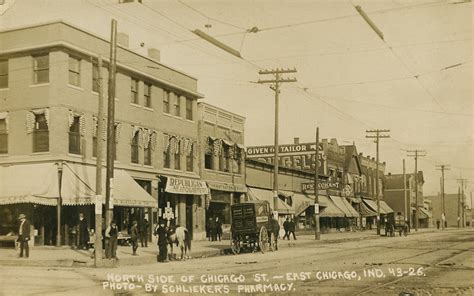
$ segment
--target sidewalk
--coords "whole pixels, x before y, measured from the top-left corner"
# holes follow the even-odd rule
[[[0,266],[36,266],[59,267],[92,267],[95,259],[91,258],[92,250],[87,251],[83,250],[75,250],[68,247],[39,246],[37,247],[30,247],[30,258],[26,259],[22,258],[17,258],[19,250],[0,248]],[[321,236],[321,240],[315,242],[314,235],[301,235],[297,236],[297,240],[279,240],[279,248],[299,247],[307,245],[338,243],[349,241],[355,241],[379,238],[374,230],[359,232],[346,232],[323,234]],[[112,260],[104,260],[104,267],[109,267],[135,265],[151,263],[156,262],[157,246],[153,243],[149,243],[147,248],[138,248],[138,256],[132,256],[132,251],[130,246],[118,246],[117,253],[118,261]],[[197,258],[217,256],[231,253],[229,240],[224,240],[219,242],[201,241],[192,241],[192,257]],[[411,235],[438,231],[432,227],[427,229],[420,229],[416,234],[413,230],[410,234]],[[174,252],[179,253],[178,247],[174,247]]]

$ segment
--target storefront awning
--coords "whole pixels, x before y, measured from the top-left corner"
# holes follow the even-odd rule
[[[372,217],[377,216],[377,215],[376,211],[374,211],[367,206],[364,202],[363,202],[359,204],[360,208],[360,214],[364,217]]]
[[[58,167],[53,163],[44,163],[40,164],[17,164],[9,166],[4,166],[0,167],[0,205],[22,203],[31,203],[52,206],[56,206],[59,194],[58,179]]]
[[[78,205],[95,204],[96,172],[95,166],[89,166],[78,164],[67,163],[63,165],[62,188],[61,187],[62,203],[65,205]],[[126,171],[119,169],[114,169],[114,175],[112,200],[113,206],[146,207],[157,207],[157,201],[142,188]],[[102,180],[103,196],[105,196],[105,167],[102,172]],[[102,202],[105,203],[105,198]]]
[[[293,203],[293,207],[295,212],[296,217],[297,216],[301,214],[310,206],[314,205],[314,198],[312,199],[309,197],[302,194],[296,193],[292,196]]]
[[[379,202],[380,206],[380,214],[387,214],[395,212],[387,205],[385,201],[381,201]],[[377,202],[369,199],[363,199],[364,203],[373,211],[377,213]]]
[[[419,215],[419,219],[427,219],[432,218],[432,213],[427,210],[424,208],[420,207],[419,210],[420,210]]]
[[[248,188],[244,185],[240,184],[234,184],[219,182],[211,181],[207,181],[207,184],[210,189],[222,191],[231,192],[235,192],[246,193]]]
[[[348,217],[359,217],[359,213],[345,200],[345,198],[338,196],[330,196],[330,198],[341,211],[344,212],[345,216]]]
[[[344,217],[345,213],[340,209],[326,196],[319,196],[320,212],[320,217]]]
[[[179,194],[198,195],[202,195],[209,194],[209,189],[206,182],[200,180],[181,177],[171,177],[171,176],[167,178],[166,188],[165,191],[169,193]]]
[[[294,214],[294,210],[287,204],[280,199],[278,197],[278,201],[277,208],[275,208],[274,203],[274,194],[272,190],[262,189],[257,188],[249,187],[247,192],[249,196],[250,200],[265,200],[269,202],[272,209],[278,211],[278,213],[283,214]]]

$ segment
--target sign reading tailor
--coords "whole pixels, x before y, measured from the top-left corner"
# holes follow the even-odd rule
[[[338,182],[330,182],[323,180],[319,180],[318,185],[318,190],[336,189],[340,189],[340,183]],[[301,184],[303,193],[304,192],[314,192],[314,182],[310,183],[303,183]]]
[[[299,144],[279,145],[279,153],[284,154],[289,154],[302,153],[306,154],[308,152],[316,150],[316,143],[306,143],[304,144]],[[255,156],[274,155],[274,146],[252,146],[247,148],[247,158],[255,158]],[[326,159],[324,152],[323,146],[319,144],[319,151],[320,155],[319,159]]]
[[[165,191],[170,193],[181,194],[189,194],[198,195],[209,194],[209,190],[206,183],[203,181],[185,178],[172,177],[168,177]]]

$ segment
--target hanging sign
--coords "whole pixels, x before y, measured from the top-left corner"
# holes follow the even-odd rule
[[[209,189],[207,186],[206,182],[198,180],[179,177],[168,177],[167,180],[166,187],[165,191],[169,193],[180,194],[185,194],[200,195],[209,194]]]

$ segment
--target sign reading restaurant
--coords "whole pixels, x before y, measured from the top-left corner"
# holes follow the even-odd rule
[[[280,166],[309,171],[314,171],[316,162],[315,153],[316,147],[316,143],[306,143],[302,144],[279,145],[279,153],[278,162]],[[268,163],[273,163],[274,153],[274,146],[253,146],[251,147],[247,147],[247,159],[254,159]],[[322,146],[320,144],[319,149],[318,161],[320,168],[325,168],[324,161],[327,158]]]
[[[330,182],[323,180],[319,180],[318,185],[318,190],[337,189],[341,189],[340,183],[338,182]],[[312,183],[302,183],[301,186],[302,192],[309,193],[315,192],[314,191],[314,182],[310,182]]]

